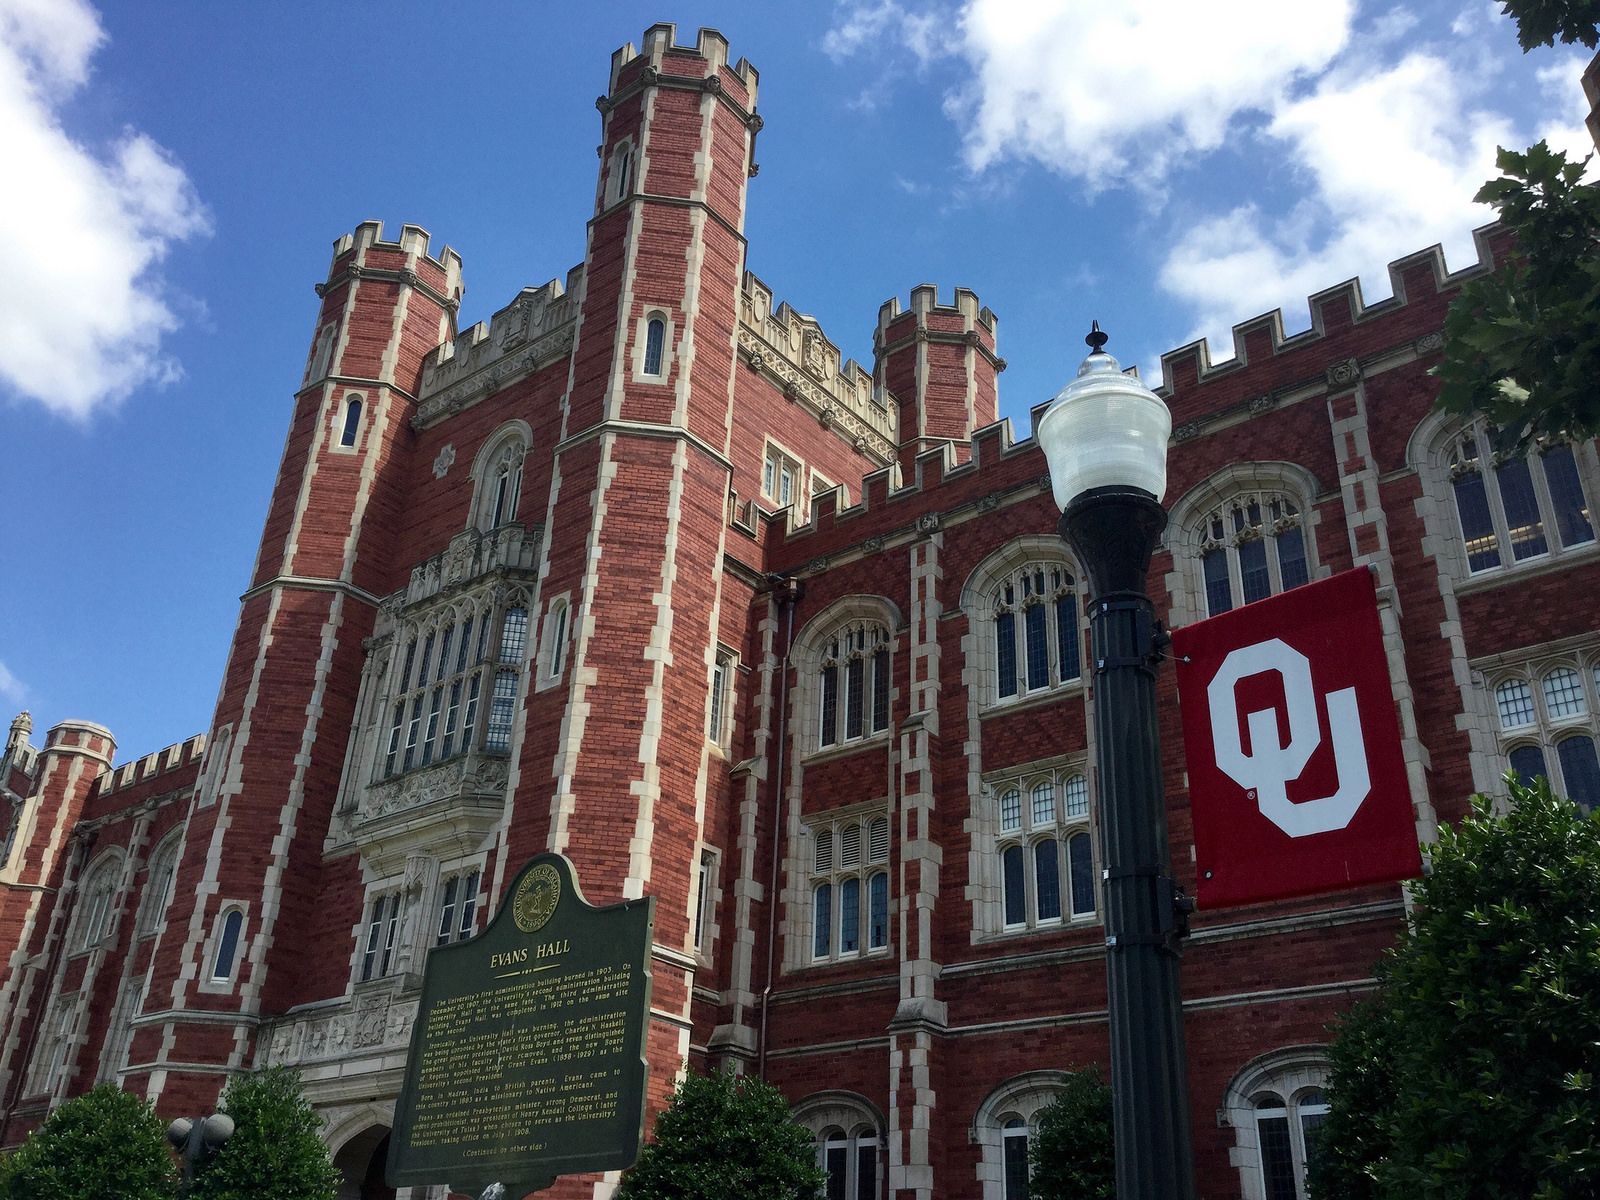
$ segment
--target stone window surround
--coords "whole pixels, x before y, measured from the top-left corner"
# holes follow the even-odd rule
[[[736,722],[734,709],[738,691],[736,684],[739,666],[739,656],[735,651],[719,643],[715,648],[709,683],[707,729],[707,741],[724,754],[729,748]]]
[[[1515,578],[1565,568],[1585,559],[1600,557],[1600,538],[1568,547],[1556,547],[1547,526],[1546,535],[1550,548],[1543,554],[1474,572],[1469,568],[1451,474],[1450,454],[1452,445],[1468,423],[1454,414],[1432,412],[1414,429],[1406,449],[1406,462],[1417,472],[1427,496],[1433,503],[1434,519],[1427,522],[1427,532],[1438,544],[1437,561],[1454,582],[1457,596],[1482,587],[1492,587]],[[1595,439],[1572,445],[1580,482],[1589,500],[1600,498],[1600,450]],[[1600,536],[1600,522],[1595,507],[1591,505],[1590,518]],[[1541,517],[1548,516],[1547,510],[1541,507]]]
[[[1229,1150],[1229,1162],[1239,1173],[1242,1200],[1265,1200],[1255,1101],[1256,1095],[1272,1092],[1288,1103],[1307,1089],[1327,1089],[1330,1069],[1325,1045],[1297,1045],[1278,1049],[1259,1056],[1245,1065],[1226,1088],[1218,1115],[1219,1124],[1234,1129],[1235,1143]],[[1303,1189],[1303,1178],[1297,1180],[1297,1187]]]
[[[333,454],[354,455],[359,453],[371,424],[371,413],[367,406],[367,398],[364,392],[351,391],[331,401],[328,446]],[[348,446],[343,443],[344,429],[349,417],[352,402],[361,405],[361,410],[357,417],[354,442]]]
[[[566,591],[547,598],[545,613],[540,625],[535,691],[543,691],[561,682],[570,658],[572,631],[572,614],[571,591]]]
[[[211,994],[228,994],[234,990],[250,948],[250,903],[242,900],[227,900],[221,904],[213,920],[211,930],[202,947],[201,960],[203,965],[197,985],[199,992]],[[232,961],[228,974],[222,978],[215,975],[217,956],[228,916],[237,911],[241,918]]]
[[[891,866],[892,830],[889,826],[887,799],[842,807],[815,814],[803,822],[798,866],[805,883],[805,905],[794,965],[819,967],[889,957],[894,943],[894,899]],[[857,950],[842,951],[842,883],[851,878],[859,880]],[[885,944],[876,947],[870,946],[870,891],[872,878],[883,875],[887,882]],[[818,885],[831,883],[829,952],[824,956],[815,955],[815,896]],[[847,826],[855,826],[859,832],[858,855],[855,865],[844,865],[840,832]],[[830,868],[819,872],[815,857],[819,832],[825,828],[832,839]],[[871,850],[871,828],[878,821],[884,822],[884,853],[876,857]]]
[[[472,496],[465,527],[486,531],[493,527],[493,510],[498,473],[497,468],[508,451],[514,453],[519,443],[523,458],[516,468],[518,500],[511,506],[511,511],[501,515],[500,524],[516,521],[516,510],[521,504],[521,487],[524,477],[527,454],[535,443],[531,427],[526,421],[518,419],[503,423],[485,437],[474,459],[471,471],[473,483]]]
[[[1209,612],[1203,568],[1203,553],[1208,540],[1205,525],[1208,515],[1243,493],[1278,493],[1296,507],[1303,536],[1307,582],[1329,577],[1331,569],[1321,565],[1318,550],[1318,529],[1322,519],[1316,503],[1322,491],[1315,476],[1304,467],[1291,462],[1262,460],[1229,464],[1197,484],[1169,506],[1169,521],[1161,542],[1172,558],[1172,570],[1166,578],[1169,600],[1167,621],[1174,628],[1208,618]],[[1230,553],[1230,577],[1236,600],[1242,600],[1242,595]],[[1275,556],[1268,556],[1274,589],[1279,588]]]
[[[100,949],[115,939],[123,905],[119,889],[126,854],[120,848],[111,847],[99,854],[83,872],[78,887],[66,943],[70,958]],[[104,907],[97,912],[93,910],[95,893],[102,883],[107,883]],[[92,920],[99,927],[93,931],[89,925]]]
[[[629,198],[637,192],[638,156],[631,137],[624,137],[614,146],[606,168],[602,204],[602,211]]]
[[[967,618],[970,641],[965,641],[966,659],[964,675],[977,698],[978,717],[983,718],[1082,692],[1086,684],[1083,666],[1087,650],[1084,638],[1088,622],[1082,606],[1088,600],[1083,585],[1086,579],[1057,535],[1029,534],[1015,538],[989,554],[970,573],[960,592],[960,608]],[[1064,568],[1076,583],[1080,599],[1078,628],[1080,667],[1079,677],[1059,680],[1059,653],[1051,657],[1052,683],[1046,688],[1028,689],[1019,684],[1025,667],[1018,661],[1019,688],[1016,695],[999,696],[999,668],[995,639],[994,591],[1017,571],[1031,564]]]
[[[1562,795],[1568,794],[1557,749],[1562,740],[1574,734],[1588,735],[1600,749],[1600,645],[1588,636],[1537,652],[1498,656],[1494,663],[1474,664],[1475,675],[1482,680],[1491,725],[1500,739],[1496,776],[1501,779],[1510,768],[1510,755],[1521,746],[1538,746],[1553,790]],[[1587,711],[1569,716],[1551,716],[1543,682],[1553,671],[1565,667],[1577,673]],[[1526,683],[1533,720],[1507,728],[1500,715],[1499,694],[1501,686],[1518,681]]]
[[[1067,1081],[1069,1072],[1057,1069],[1039,1069],[1016,1075],[996,1086],[979,1105],[969,1132],[969,1141],[981,1148],[976,1174],[983,1200],[1005,1200],[1003,1131],[1007,1121],[1015,1118],[1026,1122],[1031,1134],[1036,1129],[1038,1114],[1054,1100]]]
[[[812,763],[852,753],[866,747],[886,744],[893,735],[899,692],[895,682],[895,664],[905,626],[898,607],[886,597],[855,593],[837,598],[796,631],[790,655],[795,677],[790,697],[789,732],[797,758]],[[885,730],[865,730],[859,738],[843,739],[824,747],[820,743],[821,691],[821,652],[836,632],[855,621],[879,623],[887,634],[889,664],[888,719]]]
[[[1087,816],[1066,817],[1064,781],[1078,775],[1088,784],[1091,777],[1086,749],[984,773],[981,795],[971,806],[971,853],[969,860],[975,868],[967,890],[973,909],[972,939],[974,943],[1028,936],[1090,926],[1102,921],[1103,906],[1099,881],[1098,806],[1091,786]],[[1032,786],[1046,777],[1056,781],[1054,833],[1063,867],[1059,876],[1062,917],[1041,923],[1030,917],[1025,924],[1006,926],[1001,847],[1019,842],[1030,848],[1044,833],[1029,829]],[[1067,838],[1080,831],[1089,834],[1096,894],[1096,911],[1072,917],[1070,899],[1070,866],[1065,859]],[[1023,829],[1001,830],[999,801],[1012,783],[1022,792]],[[1026,879],[1033,879],[1032,853],[1025,865]],[[1031,882],[1028,893],[1028,913],[1034,912]]]
[[[792,507],[802,521],[807,499],[804,493],[805,463],[800,456],[769,434],[764,441],[760,495],[777,509]],[[790,479],[790,494],[787,500],[782,499],[781,474],[784,467],[788,468]],[[771,486],[767,481],[768,466],[775,464]]]
[[[661,306],[650,306],[636,319],[631,360],[632,376],[637,383],[665,384],[670,377],[675,360],[676,334],[676,324],[671,314]],[[652,320],[663,321],[664,330],[660,368],[657,372],[647,372],[646,367],[649,325]]]
[[[176,873],[183,847],[185,825],[180,825],[164,836],[148,857],[144,893],[141,897],[136,920],[135,937],[142,938],[153,936],[165,928],[167,906],[176,882]],[[167,884],[158,897],[156,885],[158,874],[169,869],[171,873],[168,877]]]
[[[841,1134],[851,1140],[853,1149],[856,1138],[870,1136],[875,1139],[877,1163],[877,1196],[885,1195],[887,1121],[876,1105],[860,1094],[840,1089],[831,1089],[814,1093],[794,1105],[790,1118],[810,1132],[817,1149],[817,1164],[822,1168],[826,1139],[831,1134]],[[855,1200],[856,1191],[846,1190],[850,1200]],[[850,1166],[853,1181],[855,1165],[853,1157]]]
[[[81,1044],[83,1036],[79,1028],[87,993],[82,991],[71,994],[58,994],[51,1003],[41,1024],[42,1033],[36,1047],[22,1095],[48,1095],[53,1105],[59,1088],[64,1081],[62,1077],[67,1057],[75,1043]]]

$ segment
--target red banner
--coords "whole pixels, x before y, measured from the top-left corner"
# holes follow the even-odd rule
[[[1227,907],[1416,877],[1422,868],[1372,573],[1360,567],[1178,630],[1173,636],[1198,871],[1197,900],[1202,908]]]

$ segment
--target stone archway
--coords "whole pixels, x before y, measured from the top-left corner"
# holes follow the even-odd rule
[[[396,1200],[396,1191],[385,1184],[384,1173],[389,1146],[390,1129],[380,1125],[371,1127],[347,1141],[334,1157],[333,1162],[341,1177],[336,1200]]]

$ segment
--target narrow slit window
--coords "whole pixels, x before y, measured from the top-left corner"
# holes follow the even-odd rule
[[[238,909],[228,911],[223,920],[213,965],[212,976],[213,981],[221,982],[231,979],[233,972],[244,915]]]
[[[646,340],[643,367],[643,374],[658,377],[663,374],[663,366],[666,326],[665,320],[658,316],[649,319],[646,328]]]
[[[354,447],[357,441],[363,406],[361,399],[353,397],[347,401],[344,421],[340,441],[340,447]]]

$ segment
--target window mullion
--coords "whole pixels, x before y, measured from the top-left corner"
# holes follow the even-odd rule
[[[1511,566],[1517,563],[1502,500],[1498,464],[1484,434],[1480,431],[1474,433],[1479,451],[1479,473],[1485,487],[1485,496],[1499,549],[1502,567]]]

